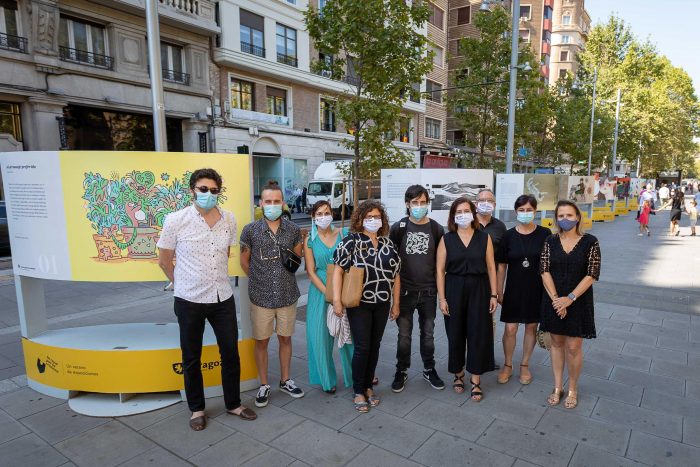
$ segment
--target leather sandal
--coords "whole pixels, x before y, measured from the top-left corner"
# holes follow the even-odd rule
[[[578,403],[577,395],[577,391],[571,391],[570,389],[564,403],[564,407],[567,409],[573,409],[577,407]]]
[[[455,374],[455,375],[453,383],[453,389],[455,393],[460,394],[464,392],[465,388],[464,381],[465,373],[463,373],[460,375]]]
[[[380,403],[380,399],[376,397],[375,393],[369,394],[368,390],[365,394],[366,398],[371,408],[377,407]]]
[[[251,409],[244,407],[242,407],[241,411],[237,414],[231,411],[227,411],[228,414],[239,417],[244,420],[251,421],[257,419],[257,414]]]
[[[548,396],[547,401],[548,405],[553,406],[555,406],[559,404],[564,394],[563,390],[559,388],[554,388],[553,392]]]
[[[480,383],[474,383],[472,379],[470,377],[471,391],[471,400],[474,402],[480,402],[482,401],[484,396],[483,391],[480,386]],[[476,391],[477,388],[480,391]]]
[[[527,385],[531,383],[532,382],[532,378],[531,374],[529,377],[524,377],[522,374],[522,368],[527,368],[530,366],[527,364],[522,364],[520,365],[521,371],[519,382],[523,385]]]
[[[512,375],[513,370],[512,365],[504,364],[503,367],[502,371],[498,373],[497,382],[500,384],[507,384]],[[509,368],[510,370],[508,371],[505,369]]]
[[[355,410],[361,413],[368,413],[370,407],[369,403],[365,400],[358,401],[354,400],[353,399],[353,403]],[[360,397],[365,397],[364,395],[360,394],[355,394],[355,399],[359,398]]]
[[[190,419],[189,424],[190,428],[195,431],[201,431],[205,429],[206,427],[206,415],[202,415],[204,416],[201,416]]]

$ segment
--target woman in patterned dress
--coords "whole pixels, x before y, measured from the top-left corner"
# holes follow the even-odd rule
[[[564,394],[563,387],[563,375],[565,362],[568,370],[568,394],[564,403],[565,408],[573,410],[578,404],[577,385],[583,362],[582,339],[596,337],[592,283],[598,280],[600,274],[601,256],[598,240],[592,235],[583,233],[581,227],[581,212],[575,203],[563,200],[558,202],[555,211],[558,233],[550,236],[545,242],[540,261],[540,270],[545,290],[542,300],[541,329],[546,332],[550,332],[552,344],[550,352],[554,377],[554,390],[547,400],[549,405],[558,405]]]
[[[337,247],[334,256],[335,267],[333,282],[333,305],[335,309],[342,309],[341,295],[343,272],[353,266],[364,269],[364,281],[360,305],[346,310],[351,330],[354,348],[352,363],[352,371],[355,409],[362,413],[368,412],[370,407],[376,407],[380,402],[374,393],[372,383],[378,360],[380,344],[390,312],[392,321],[399,315],[400,267],[400,259],[397,249],[388,237],[389,228],[388,219],[383,204],[374,200],[367,200],[358,206],[351,218],[351,234],[345,237]]]

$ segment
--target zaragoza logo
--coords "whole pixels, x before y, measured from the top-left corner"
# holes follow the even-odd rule
[[[183,367],[182,363],[173,363],[172,366],[173,371],[177,374],[179,375],[183,374]]]

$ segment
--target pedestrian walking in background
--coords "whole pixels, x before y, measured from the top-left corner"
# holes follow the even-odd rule
[[[516,345],[519,324],[524,324],[522,359],[519,368],[519,380],[521,384],[528,384],[533,380],[529,368],[529,360],[533,352],[536,341],[536,332],[539,321],[543,290],[542,282],[539,271],[539,261],[545,241],[551,234],[550,229],[535,224],[534,220],[538,201],[531,195],[520,195],[514,204],[518,225],[507,231],[502,239],[497,260],[498,295],[501,306],[500,320],[505,323],[503,338],[504,364],[498,376],[498,382],[505,385],[513,374],[513,356]]]
[[[305,185],[302,189],[302,193],[301,197],[302,201],[301,201],[303,212],[306,212],[307,208],[308,208],[307,203],[307,188]]]
[[[476,207],[467,197],[461,197],[454,201],[450,209],[448,220],[448,231],[443,237],[438,247],[436,268],[438,293],[441,312],[450,318],[448,333],[448,371],[454,374],[453,390],[458,393],[464,392],[465,368],[471,375],[471,399],[476,402],[482,401],[481,375],[494,369],[494,339],[491,314],[497,309],[497,297],[496,270],[491,237],[481,227],[475,216]]]
[[[358,206],[351,216],[351,233],[343,239],[336,249],[334,256],[335,267],[333,281],[333,309],[342,309],[341,293],[343,285],[343,270],[348,271],[351,267],[360,268],[364,272],[360,305],[346,309],[351,330],[354,348],[352,363],[352,371],[355,409],[364,414],[381,402],[374,393],[372,382],[378,361],[381,341],[390,312],[392,320],[397,318],[400,312],[399,303],[401,261],[398,251],[387,236],[389,232],[388,218],[383,205],[376,200],[367,200]]]
[[[691,231],[691,236],[696,236],[696,229],[698,217],[698,208],[697,210],[698,202],[694,199],[690,201],[690,206],[687,210],[687,214],[689,215],[689,224]]]
[[[664,206],[669,200],[671,195],[668,186],[664,183],[661,188],[658,191],[659,200],[661,205]]]
[[[428,208],[430,201],[428,191],[421,185],[412,185],[405,191],[405,202],[408,216],[393,224],[389,236],[399,253],[402,266],[401,270],[400,313],[396,320],[398,332],[396,373],[392,385],[392,392],[402,392],[408,377],[407,371],[410,366],[414,311],[418,311],[418,320],[420,331],[420,353],[423,364],[423,378],[435,389],[444,389],[445,385],[435,369],[434,353],[435,349],[433,336],[437,304],[437,291],[435,267],[437,247],[444,233],[443,228],[435,220],[428,218]]]
[[[297,187],[293,192],[296,211],[297,213],[301,213],[302,211],[302,198],[303,190],[299,187]]]
[[[650,201],[646,200],[643,204],[640,209],[640,213],[638,218],[640,233],[637,235],[642,236],[645,234],[650,237],[649,221],[652,210],[651,208]]]
[[[582,339],[595,338],[594,302],[592,284],[599,279],[601,263],[600,247],[597,239],[592,235],[583,233],[581,227],[581,213],[577,205],[569,201],[562,200],[557,203],[555,211],[558,233],[549,237],[545,243],[540,262],[540,270],[545,291],[542,302],[541,330],[551,333],[551,345],[550,354],[554,379],[554,390],[547,400],[550,406],[558,405],[564,394],[563,385],[563,376],[565,363],[568,370],[568,393],[564,403],[565,408],[572,409],[578,405],[578,382],[583,363]]]
[[[685,196],[681,190],[676,190],[673,195],[673,196],[661,209],[665,208],[669,204],[671,208],[670,215],[669,236],[679,236],[680,232],[680,221],[682,213],[685,209]]]
[[[281,379],[279,385],[279,390],[294,398],[304,397],[304,393],[291,378],[290,373],[292,350],[292,337],[295,326],[297,303],[300,294],[294,272],[287,269],[284,264],[284,258],[292,253],[298,256],[302,255],[302,241],[299,227],[294,223],[282,217],[284,199],[281,188],[277,184],[264,186],[260,195],[260,205],[263,211],[264,217],[245,226],[241,235],[241,250],[240,263],[249,280],[248,289],[253,338],[255,339],[255,358],[261,383],[255,401],[256,406],[264,407],[268,404],[271,387],[268,381],[268,345],[272,333],[276,332],[278,338]]]
[[[326,300],[327,266],[333,262],[333,256],[337,246],[347,234],[347,229],[335,229],[332,225],[332,214],[330,202],[320,200],[311,208],[312,228],[306,239],[304,253],[306,269],[311,283],[309,287],[306,314],[306,333],[309,373],[309,382],[313,385],[320,385],[326,393],[332,394],[336,393],[336,370],[333,358],[334,340],[329,331],[327,324],[327,312],[329,304]],[[349,388],[352,384],[352,371],[351,367],[353,350],[353,344],[345,344],[339,350],[345,386]],[[344,309],[336,310],[342,315]]]
[[[217,208],[217,199],[222,187],[222,177],[214,169],[198,169],[191,174],[189,183],[193,204],[167,216],[157,244],[159,251],[159,265],[174,286],[174,310],[179,326],[185,391],[188,407],[192,413],[189,423],[191,430],[200,431],[206,427],[205,403],[201,359],[205,321],[209,322],[215,334],[221,358],[221,373],[224,401],[227,413],[237,416],[245,420],[255,420],[257,416],[254,411],[241,405],[240,392],[240,360],[238,350],[238,332],[234,297],[228,274],[228,261],[231,247],[237,245],[237,225],[233,213]]]

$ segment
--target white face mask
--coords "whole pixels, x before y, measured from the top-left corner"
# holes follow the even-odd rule
[[[477,212],[480,214],[489,214],[493,213],[494,209],[494,207],[492,203],[487,201],[479,201],[477,204]]]
[[[382,220],[380,219],[375,219],[372,218],[368,219],[364,219],[363,222],[363,228],[369,232],[374,233],[378,231],[382,226]]]
[[[319,216],[315,217],[314,221],[318,228],[325,229],[332,223],[332,219],[333,220],[331,215],[322,215],[324,216]]]
[[[466,227],[473,222],[474,218],[472,213],[464,213],[460,214],[456,214],[455,217],[455,222],[458,226],[462,227]]]

